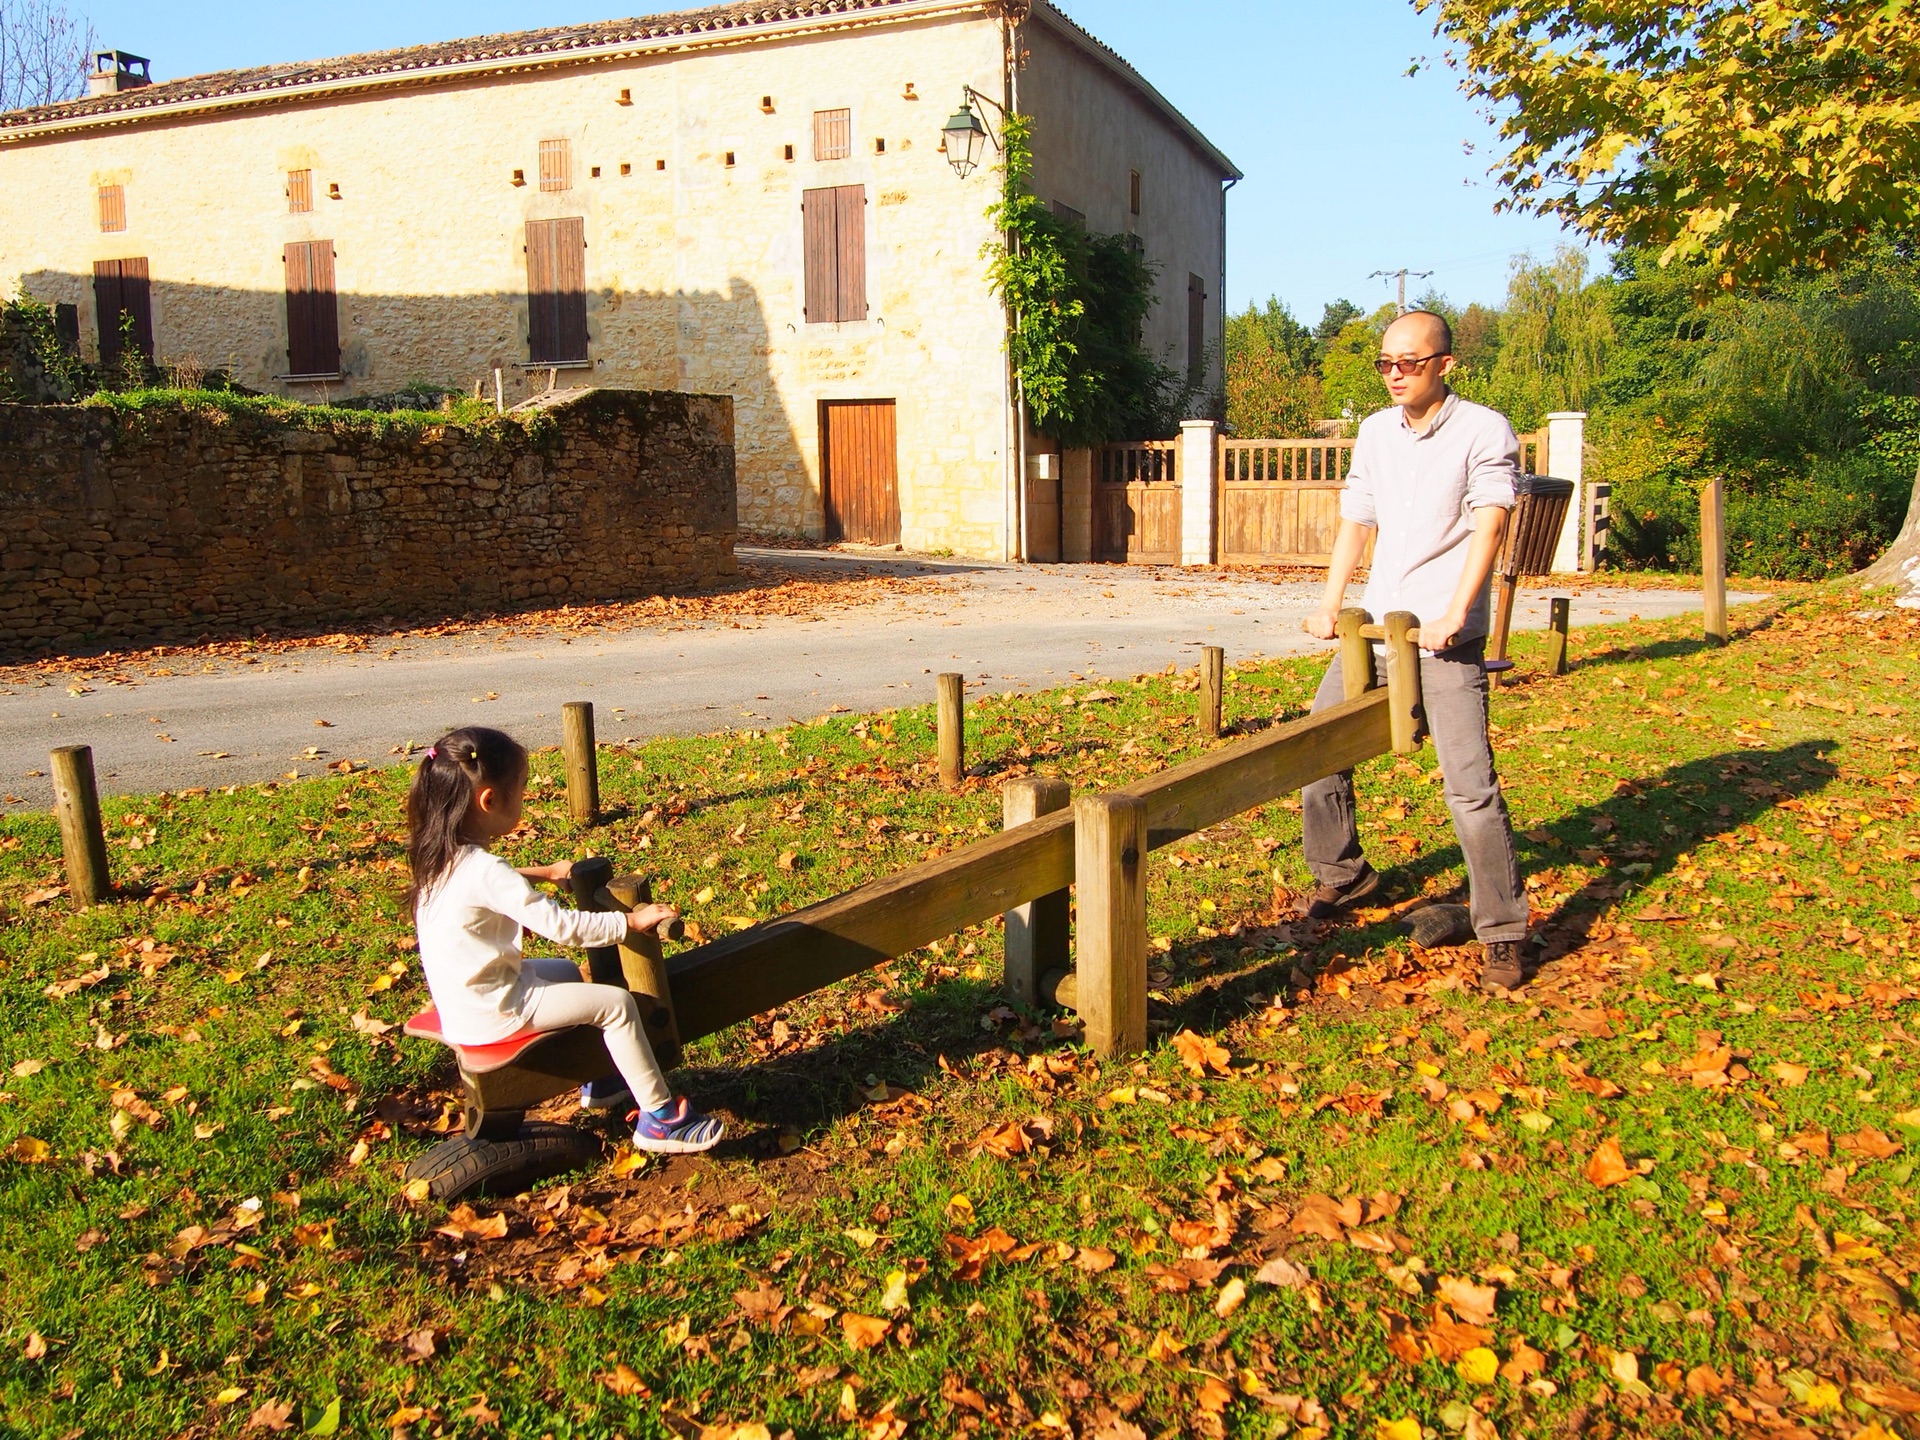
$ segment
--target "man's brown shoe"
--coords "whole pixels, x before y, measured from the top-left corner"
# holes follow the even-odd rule
[[[1344,886],[1321,884],[1294,902],[1293,913],[1299,918],[1312,921],[1329,919],[1377,891],[1380,886],[1380,875],[1369,866]]]
[[[1479,984],[1482,990],[1490,993],[1517,990],[1523,983],[1525,978],[1522,957],[1522,943],[1517,941],[1497,941],[1486,943]]]

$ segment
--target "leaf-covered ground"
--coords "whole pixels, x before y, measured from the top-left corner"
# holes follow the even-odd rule
[[[457,1123],[445,1054],[392,1028],[424,1001],[399,909],[402,770],[107,802],[113,861],[130,898],[82,915],[66,908],[50,818],[0,819],[0,1413],[12,1434],[613,1436],[1280,1435],[1903,1433],[1920,1406],[1911,1239],[1920,892],[1920,618],[1835,589],[1739,611],[1736,644],[1704,650],[1687,622],[1575,632],[1572,675],[1530,678],[1497,696],[1498,741],[1546,963],[1512,1003],[1479,996],[1470,951],[1413,952],[1398,917],[1463,883],[1429,750],[1364,768],[1363,833],[1392,881],[1389,902],[1330,928],[1286,924],[1277,894],[1302,884],[1296,803],[1272,804],[1157,856],[1151,866],[1154,1049],[1138,1063],[1094,1063],[1057,1016],[1018,1014],[998,998],[999,930],[985,925],[699,1045],[675,1082],[729,1117],[733,1138],[711,1157],[639,1164],[609,1127],[608,1163],[518,1198],[452,1210],[408,1198],[399,1170]],[[935,787],[927,709],[607,751],[603,827],[572,828],[547,751],[516,859],[600,852],[647,871],[710,935],[850,886],[994,828],[1001,780],[1030,770],[1108,785],[1198,753],[1190,674],[975,703],[965,792]],[[1234,670],[1228,714],[1248,729],[1302,709],[1317,667],[1291,661]]]

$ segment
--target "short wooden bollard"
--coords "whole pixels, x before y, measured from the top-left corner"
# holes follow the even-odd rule
[[[1567,658],[1570,624],[1570,597],[1556,597],[1551,600],[1548,636],[1547,657],[1551,673],[1557,676],[1566,674],[1568,670]]]
[[[76,906],[84,909],[110,899],[112,890],[91,748],[82,744],[54,749],[50,756],[57,819],[61,835],[69,894]]]
[[[1060,889],[1004,913],[1004,986],[1009,999],[1030,1007],[1038,1003],[1040,976],[1069,966],[1069,891]],[[1003,828],[1008,830],[1064,808],[1070,803],[1070,786],[1060,779],[1032,777],[1009,780],[1003,788]]]
[[[592,702],[568,702],[563,707],[563,745],[566,769],[566,782],[571,818],[578,824],[592,824],[599,814],[599,800],[594,713]]]
[[[1199,722],[1202,733],[1209,738],[1218,738],[1222,733],[1222,722],[1224,679],[1224,651],[1222,647],[1207,646],[1203,648],[1199,672],[1199,687],[1198,692]]]
[[[1713,477],[1702,490],[1700,534],[1703,576],[1704,634],[1709,643],[1722,646],[1728,642],[1726,571],[1727,558],[1724,514],[1724,492],[1721,477]]]
[[[1391,747],[1395,753],[1411,753],[1418,749],[1422,733],[1420,650],[1416,635],[1419,619],[1408,611],[1389,612],[1385,618]]]
[[[1340,611],[1336,627],[1342,668],[1343,700],[1349,700],[1374,688],[1377,683],[1372,644],[1362,632],[1363,627],[1373,624],[1371,615],[1362,608],[1349,607]]]
[[[1097,1056],[1110,1057],[1139,1053],[1146,1048],[1147,961],[1148,949],[1145,878],[1148,838],[1146,801],[1133,796],[1109,794],[1080,796],[1074,801],[1077,922],[1076,1008],[1084,1023],[1086,1044]]]
[[[937,678],[937,733],[939,777],[941,784],[950,788],[958,786],[965,774],[964,698],[964,676],[957,673],[942,673]]]

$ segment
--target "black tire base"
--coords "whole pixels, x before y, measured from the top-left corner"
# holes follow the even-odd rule
[[[471,1195],[512,1195],[555,1175],[597,1163],[605,1152],[601,1138],[589,1131],[547,1122],[527,1122],[512,1140],[483,1140],[460,1136],[443,1141],[412,1161],[404,1173],[406,1181],[426,1180],[432,1199],[444,1204]]]

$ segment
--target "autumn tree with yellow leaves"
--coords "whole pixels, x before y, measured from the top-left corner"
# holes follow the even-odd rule
[[[1598,0],[1413,0],[1431,14],[1467,89],[1491,110],[1507,150],[1497,169],[1506,208],[1556,217],[1604,244],[1657,250],[1662,266],[1686,266],[1707,293],[1759,283],[1789,272],[1837,267],[1889,235],[1904,246],[1920,238],[1920,0],[1838,3],[1809,0],[1703,0],[1697,3],[1605,3]],[[1905,583],[1920,602],[1920,479],[1919,475],[1900,535],[1863,579]]]

